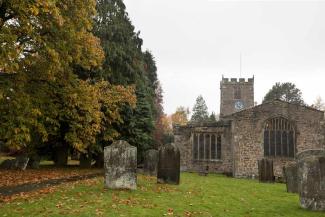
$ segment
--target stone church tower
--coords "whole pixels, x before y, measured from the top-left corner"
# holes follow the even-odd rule
[[[220,83],[220,116],[221,118],[225,116],[254,106],[254,78],[249,78],[246,82],[244,78],[238,78],[240,79],[234,78],[229,79],[223,77]]]

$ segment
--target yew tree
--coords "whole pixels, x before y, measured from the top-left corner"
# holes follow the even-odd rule
[[[95,22],[93,32],[100,39],[105,55],[104,62],[102,68],[98,70],[93,70],[89,77],[94,80],[103,79],[115,85],[133,86],[136,92],[136,96],[137,100],[136,107],[133,108],[128,105],[123,106],[121,113],[122,122],[115,124],[119,139],[125,139],[138,148],[139,160],[142,156],[142,152],[147,149],[152,148],[161,141],[154,141],[156,133],[155,129],[158,123],[159,117],[162,113],[162,97],[157,76],[157,67],[153,55],[148,51],[142,52],[142,40],[138,31],[137,33],[126,11],[126,8],[122,0],[97,0],[97,14],[95,17]],[[86,77],[83,73],[80,77]]]
[[[304,105],[304,100],[303,100],[301,91],[295,85],[295,84],[288,82],[284,83],[276,83],[268,92],[265,96],[263,100],[263,102],[271,101],[276,99],[281,100],[287,102],[303,105]]]

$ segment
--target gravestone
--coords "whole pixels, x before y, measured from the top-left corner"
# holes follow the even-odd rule
[[[128,189],[135,190],[137,186],[137,177],[136,173],[137,167],[137,148],[131,145],[125,141],[120,140],[116,141],[110,146],[105,147],[104,152],[104,158],[105,180],[105,187],[112,189]]]
[[[143,165],[144,173],[148,175],[155,176],[157,175],[158,156],[158,151],[153,149],[146,151],[144,157],[144,163]]]
[[[301,192],[302,174],[301,170],[299,168],[299,162],[301,162],[305,159],[304,158],[312,156],[325,156],[325,150],[323,149],[310,149],[303,151],[296,154],[297,170],[298,174],[297,177],[298,189],[298,193]]]
[[[273,183],[275,180],[273,166],[273,160],[265,159],[265,158],[263,159],[258,161],[258,165],[259,179],[260,182],[266,182]]]
[[[27,166],[29,161],[29,157],[25,156],[18,156],[17,158],[16,156],[15,163],[15,168],[21,170],[25,170]]]
[[[157,182],[163,184],[163,183],[170,184],[179,184],[180,180],[180,152],[178,148],[175,144],[171,143],[163,146],[159,149],[158,171],[157,172]]]
[[[8,160],[4,160],[0,165],[0,169],[4,169],[7,170],[11,169],[15,169],[15,165],[16,161],[15,159],[6,159]]]
[[[292,162],[288,164],[283,168],[283,170],[286,182],[287,192],[292,193],[298,193],[298,166],[296,162]]]
[[[311,155],[304,154],[304,156],[298,160],[298,174],[299,178],[298,189],[300,196],[300,203],[303,208],[311,210],[325,211],[325,155],[324,151],[321,152],[311,153]]]

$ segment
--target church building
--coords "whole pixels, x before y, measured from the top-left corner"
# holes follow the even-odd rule
[[[273,159],[275,176],[282,177],[282,169],[285,164],[295,159],[296,154],[304,150],[324,148],[324,129],[323,125],[324,117],[324,112],[309,107],[276,100],[257,105],[254,104],[254,78],[245,79],[227,78],[222,78],[220,85],[220,121],[212,123],[189,123],[185,126],[174,126],[175,144],[179,147],[181,154],[181,171],[201,171],[208,168],[209,172],[229,174],[235,177],[254,177],[258,175],[258,160],[265,158]]]

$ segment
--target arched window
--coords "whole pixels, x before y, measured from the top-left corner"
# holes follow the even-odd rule
[[[282,157],[294,157],[295,153],[295,130],[293,126],[287,119],[279,117],[280,118],[274,118],[266,121],[264,129],[264,156],[268,156],[275,157],[277,156]]]

